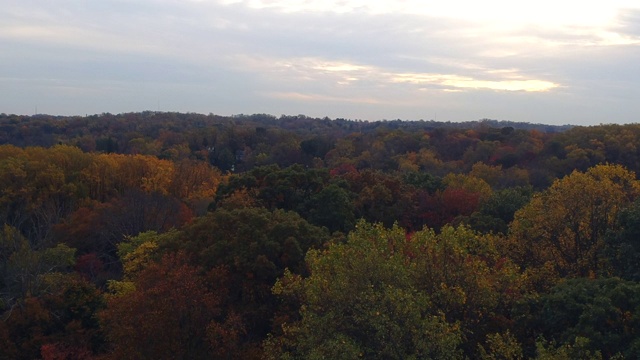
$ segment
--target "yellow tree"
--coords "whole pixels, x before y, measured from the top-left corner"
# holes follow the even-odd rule
[[[167,196],[175,171],[174,163],[167,160],[163,160],[150,156],[135,155],[134,157],[144,165],[144,174],[141,179],[141,184],[140,186],[143,191],[150,192],[157,192]]]
[[[558,276],[589,276],[605,270],[599,256],[604,244],[604,236],[607,231],[613,228],[619,211],[627,206],[636,198],[640,190],[640,184],[636,179],[635,174],[619,165],[598,165],[584,172],[575,171],[571,174],[555,182],[550,188],[534,197],[529,204],[517,212],[510,228],[510,246],[511,254],[521,265],[540,269],[544,268]]]
[[[481,203],[485,202],[492,194],[491,186],[482,178],[470,175],[450,173],[443,178],[443,182],[448,188],[457,189],[462,189],[469,192],[478,194],[480,202]]]
[[[5,223],[16,227],[35,244],[50,239],[50,232],[52,225],[58,222],[72,211],[75,203],[83,197],[83,187],[80,181],[80,170],[90,162],[90,157],[74,147],[66,146],[58,146],[47,149],[39,147],[30,147],[22,150],[9,146],[3,146],[0,151],[0,223]]]
[[[483,180],[493,187],[497,187],[501,182],[504,175],[503,170],[501,165],[494,166],[486,164],[482,162],[476,162],[472,167],[472,169],[469,174],[469,176],[479,178]]]
[[[122,189],[121,181],[119,181],[121,170],[121,164],[127,155],[115,154],[98,154],[93,156],[92,162],[86,168],[82,170],[82,177],[89,190],[89,195],[92,199],[96,199],[100,201],[106,201],[110,198],[118,194],[118,191]]]
[[[206,213],[207,206],[214,200],[218,187],[224,179],[220,170],[204,162],[189,160],[182,160],[175,164],[175,169],[169,190],[172,195],[188,203],[197,213],[202,214]]]
[[[169,194],[172,187],[173,180],[176,176],[176,165],[171,161],[159,159],[153,156],[139,155],[105,154],[94,155],[91,162],[81,171],[82,177],[88,188],[90,197],[101,201],[105,201],[114,196],[121,195],[128,190],[139,189],[149,193],[159,193],[165,195]],[[185,172],[182,176],[191,176]]]

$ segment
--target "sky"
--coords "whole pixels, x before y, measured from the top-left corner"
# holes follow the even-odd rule
[[[0,113],[17,114],[85,115],[153,110],[225,115],[261,113],[369,120],[409,120],[466,121],[491,119],[534,123],[588,125],[640,122],[640,2],[636,0],[580,1],[568,0],[504,1],[354,0],[3,0],[0,28]]]

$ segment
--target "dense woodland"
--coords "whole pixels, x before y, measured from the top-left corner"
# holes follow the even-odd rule
[[[552,126],[486,120],[466,123],[401,120],[369,122],[299,116],[242,115],[230,117],[211,115],[147,112],[73,117],[0,115],[0,344],[0,359],[635,359],[640,357],[640,180],[640,125]]]

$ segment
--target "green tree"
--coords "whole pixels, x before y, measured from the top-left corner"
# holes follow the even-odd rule
[[[640,200],[636,200],[633,204],[621,212],[617,220],[617,229],[613,230],[608,233],[606,238],[607,246],[606,252],[607,258],[613,268],[615,275],[629,280],[640,281]]]
[[[4,224],[0,238],[0,315],[7,318],[16,306],[21,306],[24,299],[28,297],[42,292],[48,286],[47,279],[57,273],[66,273],[75,262],[75,250],[63,244],[59,244],[53,247],[40,249],[33,249],[29,241],[14,228]]]
[[[479,347],[480,359],[485,360],[520,360],[524,358],[522,348],[520,344],[511,333],[508,331],[503,334],[498,333],[496,334],[491,334],[487,336],[486,344],[484,346],[480,345]]]
[[[269,348],[274,357],[312,358],[362,356],[366,358],[458,358],[464,355],[477,358],[479,354],[479,345],[487,342],[487,336],[498,331],[506,332],[511,324],[508,319],[511,307],[522,295],[522,281],[517,268],[497,251],[498,238],[480,235],[464,227],[445,226],[439,234],[427,228],[409,235],[397,226],[388,229],[361,221],[349,235],[346,243],[334,242],[325,250],[311,250],[306,256],[311,275],[306,279],[289,273],[276,284],[274,291],[286,301],[299,302],[301,320],[285,326],[270,339]],[[505,345],[503,349],[489,349],[494,353],[515,350],[515,346]]]
[[[274,286],[274,292],[282,296],[292,296],[300,298],[302,302],[300,322],[282,327],[283,336],[273,337],[267,342],[267,353],[271,358],[330,359],[351,359],[360,357],[375,359],[451,359],[462,358],[462,354],[458,347],[462,338],[457,324],[447,322],[443,313],[434,307],[430,294],[419,287],[418,279],[415,272],[416,266],[411,255],[419,252],[419,241],[413,242],[407,241],[404,231],[397,227],[388,230],[379,225],[369,225],[361,221],[354,232],[350,234],[346,244],[334,243],[325,251],[311,250],[306,257],[311,274],[309,278],[304,279],[289,272]]]
[[[576,337],[572,342],[558,346],[552,342],[538,341],[536,345],[536,359],[543,360],[571,360],[575,359],[592,360],[602,360],[603,357],[600,351],[593,351],[589,349],[590,342],[589,339],[582,337]],[[612,357],[612,359],[618,359],[621,357]]]
[[[355,224],[355,220],[353,200],[354,195],[342,187],[334,183],[323,188],[320,192],[313,194],[305,204],[308,214],[308,221],[316,225],[327,227],[332,232],[337,231],[341,231],[345,233],[351,230]]]
[[[531,299],[521,313],[516,315],[526,333],[523,338],[533,339],[541,337],[561,346],[569,346],[580,338],[588,340],[582,347],[592,353],[600,352],[603,357],[608,359],[620,352],[627,359],[637,359],[640,355],[640,339],[637,333],[640,323],[640,315],[636,312],[640,305],[640,284],[616,278],[602,278],[598,279],[578,278],[565,281],[552,288],[550,292]]]
[[[532,188],[517,187],[500,190],[495,192],[489,197],[485,203],[481,204],[479,210],[473,213],[467,221],[473,229],[484,232],[491,232],[507,234],[509,225],[513,219],[515,212],[524,206],[530,201],[532,194]]]

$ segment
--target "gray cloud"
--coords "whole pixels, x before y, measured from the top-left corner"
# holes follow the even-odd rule
[[[488,30],[483,22],[405,13],[374,14],[362,8],[344,13],[303,11],[285,12],[277,8],[254,9],[239,3],[223,5],[213,1],[182,1],[160,0],[86,2],[61,0],[54,2],[8,0],[4,8],[6,15],[0,27],[0,113],[32,113],[35,105],[48,113],[69,114],[133,111],[156,109],[226,114],[262,112],[368,119],[395,118],[416,119],[437,117],[442,120],[463,121],[488,117],[521,121],[563,123],[636,122],[639,72],[636,65],[638,60],[639,11],[624,11],[611,28],[565,27],[559,29],[525,24],[518,28]]]
[[[618,19],[617,23],[618,27],[617,30],[622,33],[629,36],[636,38],[636,39],[640,38],[640,9],[625,9],[620,11],[618,15]]]

